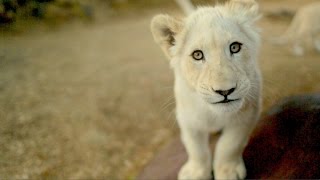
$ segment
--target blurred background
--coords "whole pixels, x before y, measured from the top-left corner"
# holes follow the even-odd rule
[[[179,132],[174,115],[173,76],[166,59],[159,47],[154,43],[149,28],[150,20],[155,14],[166,13],[182,17],[182,11],[173,0],[0,0],[0,179],[7,179],[48,178],[81,179],[134,179],[144,166],[163,145],[169,142],[172,137],[177,136]],[[267,43],[266,39],[278,36],[284,32],[298,8],[318,0],[259,0],[263,17],[258,24],[262,28],[263,42],[259,59],[264,79],[263,97],[265,110],[281,98],[289,95],[316,92],[320,91],[320,55],[311,48],[303,57],[294,57],[287,46],[279,47]],[[193,0],[195,5],[215,4],[213,0]]]

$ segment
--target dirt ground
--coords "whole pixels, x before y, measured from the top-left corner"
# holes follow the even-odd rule
[[[119,18],[95,25],[71,25],[51,31],[37,31],[15,36],[11,35],[1,35],[0,40],[0,179],[54,178],[83,179],[87,178],[124,179],[132,179],[162,146],[179,132],[174,118],[173,79],[173,75],[164,56],[159,47],[155,44],[149,31],[150,20],[153,15],[162,12],[168,12],[164,9],[157,9],[145,14]],[[303,57],[293,57],[286,47],[276,47],[267,43],[265,39],[281,34],[290,21],[282,19],[272,19],[265,17],[260,22],[264,39],[259,58],[264,78],[264,110],[283,96],[320,91],[320,55],[311,50]],[[294,10],[303,4],[311,3],[311,0],[261,0],[262,12],[268,12],[276,8],[284,7]],[[173,13],[172,8],[169,13]]]

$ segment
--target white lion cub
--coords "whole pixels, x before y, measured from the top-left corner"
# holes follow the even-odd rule
[[[155,40],[160,46],[168,57],[175,74],[176,115],[181,131],[181,137],[188,154],[188,161],[179,172],[178,179],[211,179],[212,163],[212,154],[209,147],[209,133],[214,132],[222,132],[215,149],[213,167],[215,179],[243,179],[246,175],[246,169],[242,158],[242,154],[248,140],[249,136],[259,117],[261,100],[260,96],[261,84],[261,76],[256,60],[260,43],[260,37],[258,31],[253,25],[259,15],[257,3],[253,0],[232,0],[224,5],[218,5],[214,7],[204,7],[197,10],[185,19],[180,21],[167,15],[159,15],[153,18],[151,25],[151,30]]]
[[[294,55],[299,56],[304,55],[305,51],[305,46],[307,41],[312,41],[314,47],[316,51],[320,52],[320,41],[319,37],[320,33],[320,20],[319,22],[320,14],[320,2],[316,2],[304,6],[299,9],[293,19],[290,25],[284,34],[278,39],[273,41],[278,44],[284,44],[288,43],[292,45],[292,51]]]

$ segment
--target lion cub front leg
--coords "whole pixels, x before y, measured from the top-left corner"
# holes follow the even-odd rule
[[[245,147],[247,143],[250,130],[246,128],[240,127],[233,127],[224,129],[222,134],[217,143],[214,156],[214,173],[215,179],[244,179],[246,176],[246,169],[242,158],[242,154]]]
[[[180,170],[178,177],[179,180],[201,179],[202,180],[211,179],[212,161],[211,154],[209,146],[209,133],[207,132],[202,132],[197,130],[184,128],[181,128],[181,135],[182,141],[185,146],[188,156],[188,160],[183,166]]]

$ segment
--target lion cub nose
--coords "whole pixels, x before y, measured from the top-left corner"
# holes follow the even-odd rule
[[[228,90],[214,90],[215,92],[223,96],[227,96],[234,92],[234,90],[237,88],[233,87],[235,88],[232,88]]]

